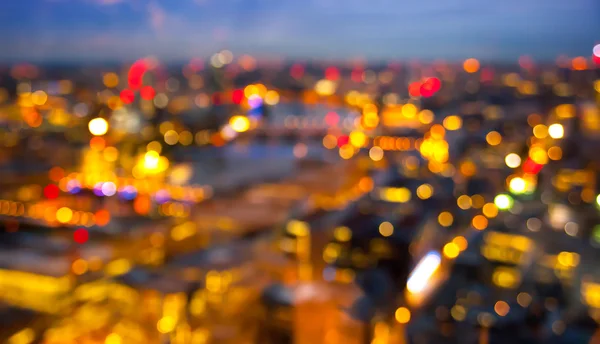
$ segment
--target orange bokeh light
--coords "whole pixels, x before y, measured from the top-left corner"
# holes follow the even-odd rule
[[[474,58],[470,58],[466,60],[465,60],[463,64],[463,66],[464,70],[468,73],[474,73],[478,71],[480,67],[480,64],[478,60]]]
[[[63,169],[57,166],[54,167],[49,170],[49,179],[55,182],[59,182],[65,175],[65,173]]]
[[[95,221],[98,226],[103,226],[107,225],[110,221],[110,213],[106,210],[102,209],[102,210],[97,211],[94,216]]]
[[[575,58],[572,61],[572,69],[575,70],[581,71],[582,70],[586,70],[587,68],[587,60],[583,57],[580,56]]]
[[[99,151],[105,148],[106,144],[106,140],[101,137],[93,137],[90,141],[90,147],[91,149]]]

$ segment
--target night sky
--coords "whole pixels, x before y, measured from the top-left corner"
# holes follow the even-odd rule
[[[168,61],[205,56],[225,47],[237,54],[247,53],[262,57],[323,58],[342,59],[357,58],[380,59],[459,59],[475,57],[485,60],[514,61],[521,55],[529,55],[539,60],[554,60],[559,54],[591,56],[592,47],[600,41],[600,0],[593,0],[277,0],[0,0],[0,60],[28,60],[83,61],[132,59],[151,54]]]

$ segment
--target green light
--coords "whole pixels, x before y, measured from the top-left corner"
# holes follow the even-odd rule
[[[517,194],[521,194],[525,192],[527,187],[527,183],[524,179],[519,177],[515,177],[510,181],[509,186],[510,189],[512,193]]]
[[[494,203],[499,209],[504,210],[510,209],[513,205],[513,199],[508,195],[504,194],[500,194],[495,197],[494,202]]]
[[[600,225],[596,225],[593,230],[592,233],[592,238],[596,243],[600,243]]]

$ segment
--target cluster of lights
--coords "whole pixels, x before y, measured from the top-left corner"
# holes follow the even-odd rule
[[[71,192],[68,187],[69,184],[78,186],[78,188],[92,190],[96,193],[102,192],[102,196],[112,196],[116,194],[120,197],[126,200],[132,200],[141,195],[153,195],[164,196],[165,192],[171,199],[179,201],[200,202],[211,196],[211,191],[209,187],[195,186],[189,186],[187,187],[131,178],[126,178],[105,176],[100,174],[96,175],[84,175],[80,173],[72,173],[60,180],[59,187],[51,184],[44,189],[45,196],[50,199],[58,197],[59,191]],[[109,195],[105,194],[106,190]]]

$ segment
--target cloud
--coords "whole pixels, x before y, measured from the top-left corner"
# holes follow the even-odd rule
[[[167,15],[163,8],[157,4],[157,3],[153,2],[148,5],[149,19],[151,25],[155,30],[159,32],[163,29]],[[115,0],[110,0],[113,1]]]

